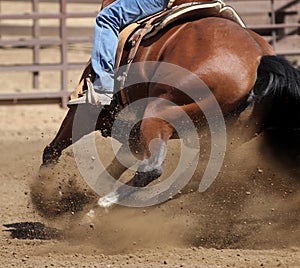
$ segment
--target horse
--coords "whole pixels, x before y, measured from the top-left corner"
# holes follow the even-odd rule
[[[133,114],[139,114],[139,118],[135,124],[131,124],[129,139],[135,141],[121,147],[115,158],[107,168],[107,172],[117,180],[137,159],[130,159],[129,163],[122,162],[118,156],[127,154],[129,150],[138,152],[141,160],[137,169],[132,179],[100,198],[98,204],[104,207],[108,207],[125,199],[137,188],[144,188],[162,175],[162,165],[165,155],[167,143],[170,139],[180,139],[180,130],[185,128],[188,121],[192,121],[192,126],[199,130],[207,126],[207,116],[214,113],[217,108],[223,117],[237,120],[242,112],[251,104],[253,108],[246,122],[255,121],[253,133],[262,132],[267,125],[265,120],[274,100],[288,99],[295,103],[299,106],[300,96],[300,72],[288,61],[276,55],[273,49],[265,39],[253,31],[227,19],[215,16],[192,19],[174,23],[164,28],[154,35],[141,41],[128,71],[125,88],[128,104],[122,103],[121,91],[115,93],[117,104],[112,107],[104,107],[101,111],[96,107],[77,105],[70,106],[67,114],[55,138],[43,151],[43,166],[54,164],[59,158],[63,150],[71,145],[75,145],[82,137],[99,129],[104,137],[112,136],[112,129],[120,114],[126,115],[126,107],[141,100],[147,100],[133,108]],[[116,75],[116,84],[120,85],[118,78],[123,71],[122,67],[128,63],[129,46],[126,45],[121,59],[120,70]],[[80,80],[82,82],[91,72],[91,66],[84,71]],[[103,7],[112,2],[111,0],[103,0]],[[175,6],[185,2],[192,1],[175,1]],[[80,127],[76,127],[76,122],[80,122]],[[89,112],[79,113],[83,109]],[[286,118],[280,118],[282,122]],[[212,2],[202,0],[207,3]]]

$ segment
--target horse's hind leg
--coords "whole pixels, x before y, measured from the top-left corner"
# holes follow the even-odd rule
[[[167,141],[169,140],[173,133],[173,128],[170,124],[163,120],[159,118],[147,118],[142,121],[141,127],[141,135],[144,149],[143,154],[143,160],[140,165],[135,175],[127,184],[134,187],[143,187],[147,185],[162,175],[162,164],[165,157]]]
[[[96,187],[96,191],[102,192],[103,190],[103,186],[101,182],[106,180],[107,181],[112,181],[109,179],[118,180],[125,171],[131,167],[137,162],[137,158],[131,153],[129,148],[125,145],[122,145],[116,154],[113,160],[99,176],[99,180],[97,182]],[[113,187],[112,183],[109,187],[109,191]]]
[[[169,140],[172,135],[174,130],[172,126],[168,122],[153,114],[153,105],[150,105],[145,112],[144,118],[141,124],[141,136],[143,151],[143,160],[133,178],[129,181],[125,185],[118,188],[113,192],[99,199],[98,204],[103,207],[108,207],[117,202],[123,199],[137,189],[134,187],[144,187],[150,183],[154,180],[161,176],[162,172],[162,164],[165,157],[167,141]],[[129,191],[127,186],[132,186]]]

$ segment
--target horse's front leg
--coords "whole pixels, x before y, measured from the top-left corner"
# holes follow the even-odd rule
[[[72,129],[75,111],[76,113],[76,106],[72,106],[69,110],[62,123],[58,132],[53,140],[50,144],[46,146],[43,152],[42,161],[42,165],[45,165],[53,163],[57,161],[61,154],[63,150],[72,144]]]
[[[70,107],[68,112],[62,123],[60,128],[57,134],[51,143],[44,148],[42,159],[42,166],[49,164],[54,163],[58,160],[62,153],[62,151],[71,145],[82,137],[94,131],[96,127],[95,120],[90,119],[96,117],[91,115],[95,112],[99,113],[98,112],[99,109],[96,107],[90,107],[86,106],[86,109],[80,109],[80,112],[76,113],[78,109],[78,105],[74,105]],[[76,127],[76,134],[73,138],[73,133],[74,119],[76,116],[77,125],[80,125],[80,127]]]

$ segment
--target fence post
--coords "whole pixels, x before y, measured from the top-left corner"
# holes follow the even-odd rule
[[[39,40],[40,38],[40,31],[39,18],[34,18],[33,21],[33,37],[35,40]],[[35,41],[33,48],[33,63],[35,64],[39,64],[40,52],[40,46],[37,41],[36,43]],[[33,74],[33,88],[38,89],[39,87],[39,71],[34,71]],[[33,13],[38,14],[39,12],[39,0],[33,0],[32,3],[32,9]]]
[[[273,27],[276,23],[275,11],[274,0],[271,0],[271,23]],[[273,30],[272,28],[272,45],[275,52],[276,50],[276,41],[277,35],[276,31],[278,31],[274,28]]]
[[[61,75],[61,82],[62,98],[61,97],[62,104],[61,102],[62,107],[66,108],[67,107],[68,97],[68,67],[67,46],[67,32],[66,21],[67,15],[66,17],[67,9],[67,0],[61,0],[60,3],[60,11],[61,15],[60,24],[60,29],[61,49],[61,62],[62,66]]]

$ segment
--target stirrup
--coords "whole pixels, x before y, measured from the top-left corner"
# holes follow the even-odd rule
[[[91,81],[90,82],[90,78],[86,78],[87,88],[87,89],[84,95],[81,97],[70,100],[69,101],[67,104],[68,105],[87,104],[95,105],[98,106],[103,105],[101,106],[110,105],[113,98],[113,94],[107,93],[100,93],[96,92]]]

